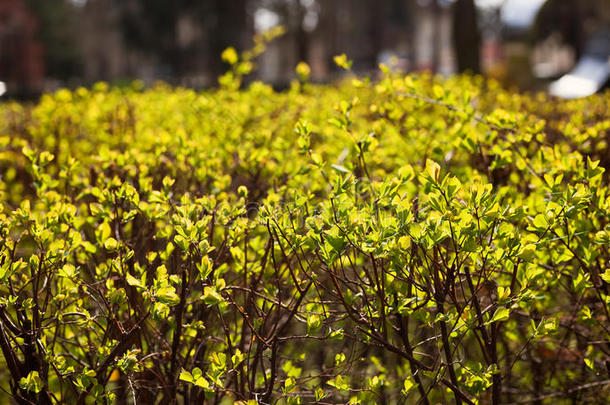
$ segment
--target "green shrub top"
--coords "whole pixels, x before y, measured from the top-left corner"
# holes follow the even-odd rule
[[[573,101],[559,101],[543,94],[521,95],[478,77],[435,78],[426,74],[397,76],[383,67],[379,81],[351,78],[332,86],[309,84],[307,65],[297,69],[300,80],[281,94],[256,81],[240,91],[241,76],[251,69],[247,58],[229,52],[224,57],[233,67],[218,90],[202,92],[159,85],[151,90],[110,88],[104,84],[46,95],[36,106],[0,105],[0,386],[18,403],[282,403],[509,403],[521,401],[559,403],[603,403],[610,395],[608,384],[610,364],[610,199],[608,187],[610,108],[608,93]],[[349,62],[339,57],[337,63],[349,69]]]

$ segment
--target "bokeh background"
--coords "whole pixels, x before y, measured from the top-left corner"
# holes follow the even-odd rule
[[[216,86],[218,76],[225,68],[219,56],[228,45],[242,51],[252,45],[252,36],[279,25],[285,26],[286,33],[271,43],[265,53],[258,57],[256,71],[248,80],[262,79],[281,90],[295,77],[294,67],[300,60],[310,64],[313,82],[333,81],[340,73],[332,61],[334,55],[345,53],[354,61],[353,69],[356,73],[373,74],[379,62],[390,63],[396,69],[407,71],[427,70],[444,75],[465,71],[485,74],[524,89],[550,89],[560,96],[572,97],[602,90],[607,87],[610,74],[610,0],[0,0],[0,81],[5,83],[6,97],[22,99],[35,98],[45,91],[106,81],[118,85],[138,79],[148,86],[158,80],[199,89]]]

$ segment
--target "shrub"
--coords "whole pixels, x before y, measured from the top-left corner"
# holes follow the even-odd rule
[[[333,86],[310,85],[301,65],[301,80],[280,94],[258,81],[239,91],[243,61],[231,54],[232,69],[219,90],[202,92],[160,85],[150,90],[110,88],[104,84],[46,95],[34,106],[3,104],[0,145],[0,348],[2,352],[0,378],[4,391],[17,403],[362,403],[485,403],[528,402],[603,403],[609,397],[610,205],[607,170],[610,115],[607,93],[582,100],[565,101],[505,91],[495,83],[476,77],[437,78],[426,75],[396,76],[383,67],[379,81],[350,79]]]

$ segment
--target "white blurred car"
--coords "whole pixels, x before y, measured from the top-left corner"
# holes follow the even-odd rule
[[[560,78],[556,81],[550,84],[549,89],[550,94],[563,98],[576,98],[585,97],[593,94],[602,89],[606,83],[610,80],[610,28],[599,31],[590,39],[585,48],[584,54],[571,72]]]
[[[0,96],[2,96],[6,91],[6,84],[4,82],[0,81]]]

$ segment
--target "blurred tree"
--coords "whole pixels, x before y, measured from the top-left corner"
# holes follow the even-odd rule
[[[337,47],[337,11],[336,2],[330,1],[324,1],[320,3],[319,22],[317,29],[317,34],[323,41],[325,53],[324,60],[325,67],[327,71],[331,71],[333,67],[332,58],[335,55],[339,54]]]
[[[462,72],[469,71],[476,74],[480,73],[480,59],[481,37],[478,25],[476,7],[473,0],[456,0],[453,6],[453,38],[458,72]]]
[[[220,56],[223,50],[230,46],[240,49],[245,47],[249,41],[253,31],[252,26],[251,15],[248,11],[249,4],[249,0],[210,0],[203,2],[194,0],[190,0],[189,3],[198,4],[205,3],[204,8],[199,8],[199,11],[204,13],[202,17],[205,15],[212,16],[205,26],[205,40],[210,42],[210,49],[208,61],[208,68],[210,72],[215,75],[220,74],[223,68]]]
[[[436,74],[438,71],[440,66],[441,48],[441,25],[440,21],[441,13],[441,8],[438,0],[432,0],[431,5],[434,21],[433,41],[432,46],[432,71]]]
[[[586,1],[576,0],[548,0],[542,7],[537,16],[533,32],[533,40],[541,40],[546,38],[555,32],[559,32],[563,40],[574,49],[576,60],[581,56],[585,43],[586,38],[585,31],[585,20],[591,20],[599,4],[593,0]]]
[[[404,7],[401,20],[402,20],[405,26],[405,31],[407,47],[407,58],[410,68],[414,67],[415,63],[416,56],[415,47],[415,37],[416,33],[415,26],[415,20],[416,22],[415,14],[416,0],[402,0],[402,6]]]
[[[1,0],[0,5],[0,80],[6,81],[8,96],[29,98],[34,95],[41,89],[44,76],[44,61],[42,57],[42,46],[37,38],[38,21],[36,17],[22,0]]]
[[[263,8],[271,11],[278,15],[281,23],[287,28],[287,34],[294,39],[295,52],[295,56],[298,61],[302,61],[309,62],[310,44],[310,33],[306,28],[305,20],[308,12],[308,8],[313,6],[316,2],[315,0],[254,0],[254,8]]]
[[[176,25],[180,11],[185,5],[183,0],[178,0],[169,2],[164,0],[118,0],[116,4],[120,14],[119,21],[125,43],[131,48],[154,54],[161,65],[165,65],[170,75],[175,74],[181,70],[181,59],[178,54],[176,39]]]
[[[309,35],[305,28],[305,18],[307,10],[302,0],[294,0],[295,18],[295,34],[297,54],[297,59],[300,61],[309,61],[309,52],[310,40]]]
[[[66,0],[26,0],[28,7],[37,18],[39,23],[37,37],[42,45],[47,77],[63,80],[69,79],[81,73],[81,56],[75,39],[77,34],[74,22],[73,5]]]
[[[244,34],[250,25],[247,10],[248,0],[236,0],[232,1],[218,0],[197,1],[193,0],[116,0],[120,10],[121,27],[125,41],[130,47],[154,54],[170,76],[182,76],[192,70],[191,59],[204,53],[208,72],[214,75],[219,74],[222,69],[220,54],[228,46],[240,47],[244,45]],[[196,26],[196,30],[202,34],[202,39],[186,46],[180,42],[178,24],[183,18],[187,18]]]
[[[367,27],[368,41],[370,45],[369,60],[367,68],[374,69],[377,67],[377,58],[383,49],[384,31],[385,26],[389,21],[387,10],[388,1],[381,0],[379,1],[371,1],[367,2],[367,6],[368,22]]]

